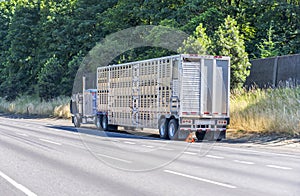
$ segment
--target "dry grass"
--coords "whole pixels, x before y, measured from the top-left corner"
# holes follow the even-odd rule
[[[54,99],[50,101],[41,101],[38,97],[26,96],[22,96],[11,102],[9,102],[2,98],[0,98],[0,112],[12,113],[17,114],[38,115],[42,115],[55,117],[66,118],[70,118],[71,116],[69,108],[69,102],[70,98],[66,97],[59,97]]]
[[[232,92],[231,97],[231,103],[230,107],[231,113],[231,121],[230,128],[239,131],[237,132],[242,134],[253,133],[279,133],[296,135],[300,135],[300,87],[296,88],[276,89],[270,89],[264,90],[256,89],[249,91],[241,90]],[[70,118],[69,103],[69,97],[60,97],[48,102],[42,101],[36,97],[23,96],[12,102],[8,102],[4,99],[0,97],[0,111],[19,114],[42,115],[65,118]]]
[[[230,128],[244,131],[248,132],[271,133],[279,133],[296,135],[300,135],[300,87],[296,88],[274,89],[269,89],[265,90],[255,89],[250,91],[246,91],[242,90],[232,92],[231,99],[231,123]]]

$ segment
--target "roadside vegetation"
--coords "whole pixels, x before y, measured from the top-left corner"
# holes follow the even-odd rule
[[[37,97],[27,96],[22,96],[17,98],[13,101],[8,101],[4,98],[0,98],[0,112],[27,115],[36,115],[48,117],[70,118],[71,116],[69,108],[69,104],[70,98],[68,97],[63,96],[47,101],[41,101],[41,99]]]
[[[264,90],[258,89],[254,89],[249,91],[243,90],[237,90],[232,92],[231,97],[230,109],[231,123],[230,128],[236,130],[242,134],[249,133],[256,133],[267,134],[274,133],[279,134],[296,135],[300,135],[300,87],[295,88],[290,88],[268,89]]]
[[[268,89],[264,90],[260,89],[253,89],[249,91],[243,90],[234,90],[231,94],[230,112],[231,120],[230,129],[234,131],[241,136],[247,134],[271,134],[275,133],[281,135],[289,135],[291,136],[300,135],[300,87],[290,88]],[[42,101],[37,97],[23,96],[9,102],[2,98],[0,98],[0,112],[30,115],[38,115],[50,117],[69,118],[71,117],[69,109],[69,102],[70,98],[61,96],[50,101]]]
[[[47,101],[61,95],[70,96],[75,76],[81,61],[100,41],[112,34],[128,28],[143,25],[161,25],[181,30],[191,36],[186,40],[185,45],[192,48],[201,54],[222,55],[230,56],[232,69],[231,80],[232,87],[240,86],[248,74],[249,60],[268,57],[300,53],[299,23],[300,17],[299,0],[262,0],[258,1],[248,0],[177,0],[167,1],[153,0],[149,1],[121,0],[98,1],[92,0],[8,0],[0,1],[0,96],[12,101],[21,95],[38,96]],[[174,54],[170,51],[160,48],[143,47],[130,50],[117,57],[112,64],[121,62],[122,63]],[[164,42],[164,37],[157,36],[154,42]],[[196,41],[200,43],[201,48],[197,47]],[[140,37],[147,38],[146,34]],[[160,35],[154,31],[155,35]]]
[[[128,0],[95,1],[87,0],[66,0],[62,1],[52,0],[14,0],[0,1],[0,112],[30,115],[37,115],[70,118],[69,101],[77,71],[81,63],[93,48],[106,37],[121,30],[142,25],[160,25],[180,30],[190,35],[179,49],[178,53],[192,53],[231,56],[231,88],[240,90],[233,90],[231,98],[231,123],[230,128],[242,132],[270,132],[294,134],[300,134],[299,119],[300,89],[274,89],[245,91],[241,89],[249,73],[250,64],[249,60],[283,55],[300,53],[300,41],[299,30],[300,12],[298,0],[263,0],[259,1],[247,0],[217,0],[213,1],[201,0],[144,1]],[[160,48],[142,47],[127,51],[114,59],[112,63],[122,63],[170,55],[177,52]],[[164,36],[156,38],[158,42],[164,41]],[[148,38],[145,33],[142,37]]]

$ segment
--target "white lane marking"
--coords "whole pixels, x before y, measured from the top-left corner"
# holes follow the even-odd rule
[[[15,134],[23,136],[28,137],[28,135],[24,133],[21,133],[15,132]]]
[[[185,174],[173,171],[168,170],[164,170],[164,172],[169,173],[180,176],[196,180],[209,183],[221,186],[228,188],[234,189],[238,187],[231,185],[215,181],[211,180],[198,177]]]
[[[197,155],[197,153],[191,152],[183,152],[184,154],[193,155]]]
[[[15,187],[24,193],[28,196],[38,196],[30,190],[24,186],[18,183],[8,176],[2,172],[0,170],[0,176],[3,178]]]
[[[133,162],[128,160],[117,158],[118,157],[114,157],[102,154],[97,153],[98,156],[100,156],[115,160],[127,163],[131,163]]]
[[[174,149],[162,147],[159,147],[159,149],[169,151],[173,151]]]
[[[238,148],[229,147],[223,146],[214,146],[214,148],[224,149],[226,148],[231,150],[240,151],[248,152],[252,153],[261,154],[266,154],[280,156],[294,158],[300,158],[300,156],[293,155],[289,154],[283,154],[270,152],[266,152],[253,150]]]
[[[123,142],[126,144],[128,144],[133,145],[137,143],[126,141]]]
[[[287,170],[291,170],[293,168],[287,167],[286,167],[275,165],[266,165],[267,167],[279,169]]]
[[[205,156],[209,158],[220,159],[224,159],[224,157],[211,155],[207,155]]]
[[[233,161],[238,163],[250,165],[256,164],[254,162],[244,161],[239,160],[235,160]]]
[[[154,148],[154,146],[148,145],[141,145],[144,147],[150,148]]]
[[[47,130],[48,130],[56,132],[63,132],[61,130],[53,128],[47,128]]]
[[[40,141],[42,141],[53,144],[57,145],[61,145],[63,144],[59,143],[45,139],[39,138]]]
[[[96,138],[99,136],[93,135],[87,135],[87,137]]]

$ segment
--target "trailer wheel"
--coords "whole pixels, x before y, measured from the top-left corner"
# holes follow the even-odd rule
[[[104,131],[107,131],[108,129],[108,119],[106,115],[103,115],[101,121],[101,126]]]
[[[75,127],[79,128],[81,124],[81,119],[79,114],[77,114],[73,117],[74,125]]]
[[[168,130],[167,132],[168,128],[168,120],[165,118],[161,118],[159,121],[159,130],[160,138],[165,139],[169,138],[168,137]]]
[[[101,129],[102,127],[101,123],[101,119],[100,116],[96,116],[96,124],[95,122],[97,129]]]
[[[168,135],[171,140],[177,140],[178,138],[178,121],[176,119],[172,119],[169,121],[168,128]]]
[[[203,131],[199,132],[196,132],[195,134],[198,140],[199,141],[203,141],[203,140],[205,136],[205,132]]]

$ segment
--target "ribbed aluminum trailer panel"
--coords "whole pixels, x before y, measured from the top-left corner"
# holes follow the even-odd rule
[[[98,110],[108,114],[109,124],[113,124],[117,125],[147,128],[156,128],[158,127],[157,123],[160,115],[170,115],[170,97],[172,94],[172,72],[174,64],[179,62],[180,55],[141,61],[105,67],[99,67],[97,70],[98,85],[97,83],[98,93]]]
[[[97,70],[97,85],[98,93],[97,100],[98,110],[101,115],[107,115],[108,119],[108,124],[132,127],[168,129],[168,122],[175,118],[176,130],[185,131],[225,131],[229,120],[229,102],[230,58],[219,56],[207,56],[182,54],[166,57],[146,60],[123,64],[113,65],[106,67],[99,67]]]
[[[210,135],[210,138],[219,140],[225,138],[226,128],[229,123],[230,57],[216,56],[184,54],[177,55],[102,67],[98,67],[97,72],[97,89],[83,90],[84,94],[77,94],[72,96],[72,120],[77,128],[82,123],[87,123],[91,122],[95,123],[97,127],[106,130],[110,127],[120,126],[138,128],[152,128],[159,129],[160,138],[181,139],[186,138],[189,133],[194,132],[199,140],[203,139],[205,135]],[[96,101],[94,95],[97,92]]]

